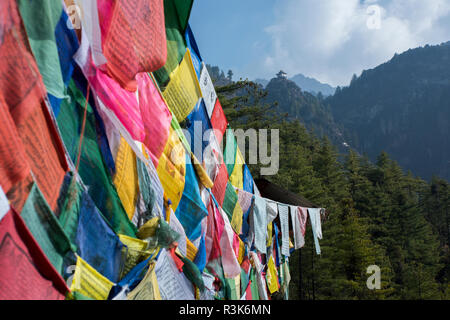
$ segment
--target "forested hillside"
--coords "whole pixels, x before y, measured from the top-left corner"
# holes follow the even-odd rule
[[[399,55],[395,55],[390,61],[370,70],[363,71],[359,78],[355,75],[349,86],[337,89],[335,95],[325,100],[333,114],[334,120],[348,130],[344,133],[346,141],[362,154],[366,152],[373,161],[381,151],[386,151],[404,168],[425,179],[430,179],[434,174],[450,180],[450,42],[437,46],[427,46],[409,50]]]
[[[287,119],[278,113],[274,105],[264,103],[266,94],[258,85],[251,83],[232,83],[215,87],[232,128],[275,128],[280,130],[280,169],[277,175],[265,178],[291,191],[299,194],[327,210],[327,217],[323,224],[322,254],[318,257],[314,252],[310,225],[307,226],[307,244],[290,257],[291,277],[290,299],[450,299],[450,286],[449,219],[450,193],[448,182],[436,178],[428,183],[406,172],[386,153],[379,153],[375,164],[351,150],[341,155],[326,137],[320,139],[301,124],[299,119]],[[367,269],[371,265],[378,265],[381,269],[382,290],[369,290],[366,285]],[[249,165],[255,179],[259,173],[258,167]],[[246,95],[234,95],[236,89],[245,90]]]
[[[265,89],[267,94],[263,101],[270,104],[276,104],[274,109],[287,120],[298,120],[308,128],[306,129],[313,130],[318,137],[326,136],[331,140],[333,144],[339,147],[341,151],[346,149],[342,147],[345,142],[343,132],[344,128],[335,122],[329,106],[325,105],[323,96],[320,93],[317,97],[310,93],[302,90],[294,81],[281,77],[274,77],[267,85]]]

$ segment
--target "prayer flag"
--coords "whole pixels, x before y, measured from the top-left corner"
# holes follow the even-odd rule
[[[165,29],[163,0],[115,0],[108,10],[100,10],[101,21],[105,23],[103,33],[103,47],[104,55],[107,61],[107,69],[109,74],[124,88],[130,91],[135,91],[138,87],[136,79],[136,74],[143,72],[150,72],[158,70],[165,64],[167,56],[167,51]],[[103,4],[99,9],[104,9]]]
[[[178,121],[183,121],[192,111],[202,95],[192,62],[189,49],[187,49],[183,59],[179,66],[177,66],[171,75],[171,80],[163,92],[163,96],[167,102],[169,108],[173,113]]]
[[[60,275],[50,262],[26,226],[23,220],[14,210],[10,210],[0,221],[0,300],[64,300],[65,296],[69,289]]]

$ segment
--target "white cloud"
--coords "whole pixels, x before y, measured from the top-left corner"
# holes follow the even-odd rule
[[[388,60],[396,53],[400,53],[410,48],[428,44],[436,44],[450,40],[450,0],[365,0],[277,0],[275,6],[275,22],[265,29],[272,44],[272,51],[262,57],[262,64],[266,75],[270,76],[282,69],[292,74],[301,73],[335,85],[347,85],[353,73],[359,74],[364,69],[372,68]],[[380,29],[371,29],[367,27],[368,13],[366,8],[372,4],[381,7]]]

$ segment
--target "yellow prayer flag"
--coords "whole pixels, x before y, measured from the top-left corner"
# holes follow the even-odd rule
[[[77,257],[75,272],[73,276],[73,280],[70,289],[73,292],[77,292],[89,298],[97,300],[106,300],[108,297],[110,291],[114,284],[109,280],[97,271],[81,258]]]
[[[169,108],[173,113],[178,121],[180,122],[184,120],[194,108],[198,101],[202,96],[200,87],[192,61],[190,52],[187,48],[184,58],[174,71],[170,74],[170,81],[163,93],[163,95],[167,103]]]
[[[135,289],[130,292],[127,297],[128,300],[162,300],[160,293],[156,275],[155,270],[155,262],[151,262],[149,265],[149,268],[145,276]]]
[[[119,234],[119,238],[122,243],[127,246],[127,252],[124,270],[122,274],[125,275],[135,266],[140,262],[148,258],[150,254],[150,252],[146,250],[148,246],[148,242],[130,237],[125,235]]]
[[[241,232],[243,221],[243,211],[239,203],[240,202],[236,202],[233,212],[231,221],[230,222],[231,226],[233,229],[238,235],[242,233]]]
[[[245,246],[243,241],[242,241],[239,236],[239,244],[238,259],[239,264],[242,264],[243,261],[245,256]]]
[[[160,179],[166,198],[171,200],[173,212],[175,212],[183,193],[185,181],[186,165],[185,150],[176,132],[171,127],[169,137],[162,155],[161,155],[157,169],[157,173]]]
[[[186,258],[187,258],[192,261],[194,261],[196,256],[198,252],[198,250],[192,242],[187,238],[186,239]]]
[[[116,170],[113,181],[119,197],[130,220],[132,220],[134,213],[139,192],[137,168],[136,156],[131,147],[123,137],[121,138],[115,162]]]
[[[273,225],[271,221],[267,226],[267,238],[266,236],[267,247],[271,246],[272,242]]]
[[[207,188],[212,188],[214,184],[203,166],[191,151],[191,158],[198,177],[203,186]]]
[[[237,145],[236,154],[235,165],[233,170],[229,178],[230,183],[235,187],[242,190],[243,188],[243,165],[245,162],[238,146]]]
[[[138,232],[137,234],[138,238],[142,239],[146,239],[155,236],[157,228],[159,227],[160,217],[154,217],[149,220],[142,226],[140,227]]]
[[[236,295],[238,300],[240,300],[241,296],[240,290],[241,288],[240,282],[241,278],[240,274],[234,278],[235,284]]]
[[[277,291],[278,291],[278,275],[273,258],[273,256],[271,256],[267,264],[267,269],[266,278],[269,290],[271,294],[272,294]]]

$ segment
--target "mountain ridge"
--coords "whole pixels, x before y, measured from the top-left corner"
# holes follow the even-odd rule
[[[326,97],[334,94],[336,88],[328,84],[320,82],[320,81],[312,77],[309,77],[299,73],[288,79],[296,83],[299,88],[316,96],[321,92],[322,95]],[[258,78],[254,80],[254,82],[261,85],[264,89],[270,81],[270,80]]]
[[[361,153],[367,153],[372,160],[382,151],[387,151],[406,170],[411,170],[415,174],[427,179],[436,174],[450,180],[450,134],[449,130],[450,108],[450,49],[449,42],[434,46],[428,45],[408,50],[400,54],[396,54],[392,59],[372,69],[363,71],[359,77],[355,76],[349,86],[337,89],[335,94],[325,100],[331,111],[336,122],[347,129],[345,139]]]

